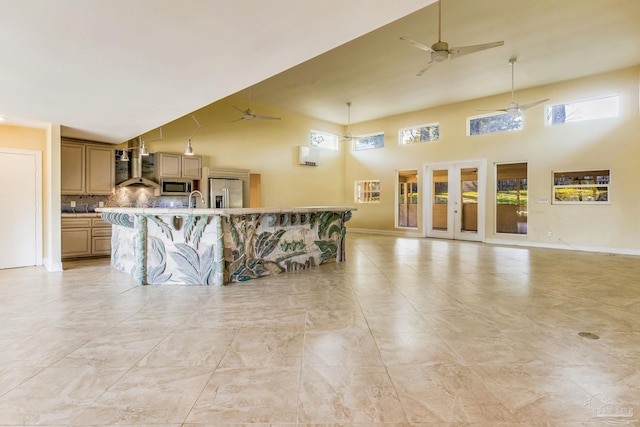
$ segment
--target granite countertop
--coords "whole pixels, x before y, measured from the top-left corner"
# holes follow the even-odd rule
[[[250,214],[273,213],[319,212],[326,211],[356,211],[356,208],[347,206],[310,206],[308,207],[285,207],[263,208],[238,208],[220,209],[198,208],[127,208],[123,207],[117,208],[96,208],[96,212],[138,214],[167,215],[237,215]]]
[[[61,217],[64,218],[82,218],[86,217],[93,218],[98,218],[102,215],[101,214],[97,212],[92,212],[94,213],[61,213]]]

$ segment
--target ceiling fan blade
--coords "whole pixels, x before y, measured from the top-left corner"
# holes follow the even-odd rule
[[[475,111],[490,112],[508,112],[508,110],[503,108],[504,109],[479,109]]]
[[[281,118],[279,117],[268,116],[260,115],[253,115],[253,117],[251,118],[262,120],[281,120]]]
[[[499,42],[494,42],[482,44],[468,46],[458,47],[453,47],[449,49],[449,52],[452,58],[453,58],[488,49],[496,47],[503,46],[505,41],[497,41]]]
[[[546,99],[541,100],[533,102],[532,102],[522,105],[519,106],[520,110],[525,110],[532,107],[548,101],[551,100],[548,98]]]
[[[416,77],[417,75],[418,77],[422,75],[430,68],[433,63],[433,61],[430,61],[427,66],[416,73]]]
[[[421,50],[423,50],[429,52],[433,52],[433,49],[423,44],[409,38],[403,36],[399,38],[408,43],[412,46]]]

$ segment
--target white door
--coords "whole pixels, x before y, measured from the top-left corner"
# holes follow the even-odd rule
[[[26,150],[16,150],[0,148],[0,269],[17,267],[30,266],[41,264],[42,214],[42,191],[41,152]]]
[[[424,210],[425,214],[424,223],[427,237],[480,241],[484,241],[485,195],[485,161],[481,161],[439,164],[425,164],[425,181],[424,186],[426,193]]]

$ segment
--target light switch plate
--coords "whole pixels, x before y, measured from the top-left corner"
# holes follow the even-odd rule
[[[70,201],[70,206],[71,208],[75,208],[76,206],[76,202],[74,201]]]

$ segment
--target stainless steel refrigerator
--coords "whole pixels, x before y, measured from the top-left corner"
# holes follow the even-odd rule
[[[239,179],[209,178],[208,182],[209,186],[209,208],[243,208],[243,181]]]

